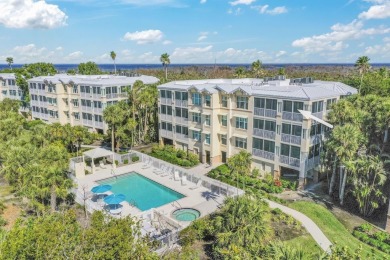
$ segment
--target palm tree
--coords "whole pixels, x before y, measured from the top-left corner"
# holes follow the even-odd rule
[[[115,61],[116,57],[116,53],[113,51],[111,51],[110,54],[110,56],[114,62],[114,73],[116,76],[116,65]]]
[[[163,54],[162,54],[160,58],[160,62],[162,62],[162,64],[165,69],[165,77],[167,81],[167,68],[170,63],[170,61],[169,54],[165,53]]]
[[[119,102],[119,103],[107,107],[103,112],[104,121],[111,127],[111,136],[112,148],[112,152],[115,152],[115,133],[126,118],[126,113],[128,113],[129,112],[121,107],[121,103],[125,103],[123,102]]]
[[[371,67],[369,63],[370,59],[370,58],[366,56],[362,56],[358,58],[355,64],[355,68],[356,66],[358,70],[361,78],[360,77],[360,82],[359,93],[362,87],[362,83],[364,74],[368,72]]]
[[[246,72],[244,67],[239,67],[237,68],[236,68],[235,72],[234,77],[239,78],[244,78],[246,76]]]
[[[264,73],[264,70],[262,68],[262,62],[259,60],[255,61],[254,61],[251,66],[252,70],[253,73],[256,78],[257,78],[261,77]]]
[[[14,63],[13,58],[14,57],[7,57],[6,60],[7,63],[11,70],[12,70],[12,68],[11,64],[13,64]]]
[[[235,173],[237,182],[239,178],[239,176],[247,176],[250,174],[252,158],[251,159],[251,154],[244,150],[242,150],[237,154],[236,154],[228,159],[227,164],[231,171],[231,174]],[[238,187],[238,183],[237,184],[237,188]],[[245,185],[245,183],[242,184]]]

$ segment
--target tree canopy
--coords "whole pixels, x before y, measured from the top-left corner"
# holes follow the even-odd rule
[[[102,74],[102,72],[96,63],[91,61],[89,61],[85,63],[80,63],[78,66],[78,73],[84,75],[97,75]]]

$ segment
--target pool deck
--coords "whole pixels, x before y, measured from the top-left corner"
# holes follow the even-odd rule
[[[184,195],[185,197],[176,201],[161,206],[154,209],[159,213],[175,221],[183,227],[188,226],[191,222],[183,222],[175,220],[171,216],[172,212],[180,208],[192,208],[200,211],[201,217],[209,214],[217,210],[225,198],[224,196],[213,193],[208,189],[202,186],[201,186],[196,189],[190,189],[197,185],[187,180],[187,185],[183,186],[182,185],[181,181],[175,181],[173,176],[169,176],[163,177],[154,173],[155,167],[143,168],[144,164],[142,162],[120,167],[113,170],[111,169],[100,169],[93,174],[87,175],[83,178],[78,180],[78,193],[82,192],[82,188],[89,191],[92,187],[96,186],[98,181],[120,175],[134,171],[145,177],[163,185]],[[125,201],[126,202],[121,203],[123,207],[121,216],[126,216],[130,215],[138,217],[142,216],[142,211],[131,205]],[[95,209],[99,209],[98,204]]]

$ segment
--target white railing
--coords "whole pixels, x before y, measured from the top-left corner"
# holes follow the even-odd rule
[[[84,112],[93,112],[93,108],[91,107],[85,106],[81,106],[81,111]]]
[[[106,94],[106,98],[108,99],[117,98],[119,97],[119,94],[117,93],[113,93],[109,94]]]
[[[253,134],[256,136],[262,137],[275,140],[276,133],[271,131],[260,129],[254,128],[253,130]]]
[[[189,136],[187,135],[176,133],[175,136],[176,138],[181,140],[188,141]]]
[[[301,143],[301,137],[299,136],[297,136],[285,134],[284,135],[282,132],[281,137],[282,142],[292,143],[295,144],[300,145]]]
[[[186,107],[188,107],[188,101],[186,100],[181,100],[175,99],[175,106]]]
[[[102,114],[103,112],[103,108],[93,108],[93,112],[96,114]]]
[[[298,113],[288,112],[283,111],[285,112],[282,112],[282,119],[287,120],[293,121],[302,122],[303,118],[302,114]]]
[[[275,157],[275,154],[273,153],[258,149],[254,148],[252,150],[252,154],[258,157],[261,157],[269,160],[274,161]]]
[[[175,122],[178,123],[184,124],[188,124],[188,120],[189,122],[188,118],[180,117],[175,117]]]
[[[168,122],[172,122],[173,116],[171,115],[164,114],[160,114],[160,119],[170,121]]]
[[[319,144],[320,143],[322,139],[322,135],[320,133],[319,135],[315,135],[310,137],[310,144],[315,145],[315,144]]]
[[[93,121],[91,120],[86,119],[82,119],[82,124],[85,125],[93,127]]]
[[[94,124],[95,127],[99,128],[103,128],[104,125],[103,122],[101,122],[95,121]]]
[[[281,163],[289,165],[295,167],[300,167],[300,159],[290,157],[282,155],[280,157],[280,161]]]
[[[161,129],[160,132],[160,133],[162,137],[173,138],[173,132],[171,131]]]
[[[160,98],[160,100],[161,104],[172,105],[172,99],[168,98]]]
[[[254,111],[254,115],[259,116],[274,118],[276,118],[277,114],[277,111],[275,110],[260,108],[256,108],[255,106]]]

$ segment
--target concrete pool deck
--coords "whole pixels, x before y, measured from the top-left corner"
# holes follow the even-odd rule
[[[83,178],[77,180],[78,188],[77,192],[78,196],[83,193],[83,189],[90,192],[91,188],[98,185],[97,181],[132,172],[133,171],[158,183],[184,195],[185,197],[173,202],[154,208],[154,210],[177,223],[182,227],[188,226],[191,222],[186,222],[178,221],[171,216],[172,212],[180,208],[192,208],[197,210],[201,213],[201,217],[205,216],[217,210],[226,197],[222,195],[211,192],[211,190],[202,186],[195,189],[190,189],[196,186],[196,184],[188,180],[185,186],[182,185],[181,181],[175,181],[172,175],[163,177],[153,172],[157,168],[152,167],[144,168],[145,164],[141,162],[133,164],[127,165],[114,169],[101,169],[92,174],[87,175]],[[129,215],[142,218],[143,212],[125,201],[126,202],[121,203],[123,207],[121,216],[127,216]],[[100,205],[95,205],[95,210],[103,209],[98,206]],[[96,202],[91,202],[96,204]]]

